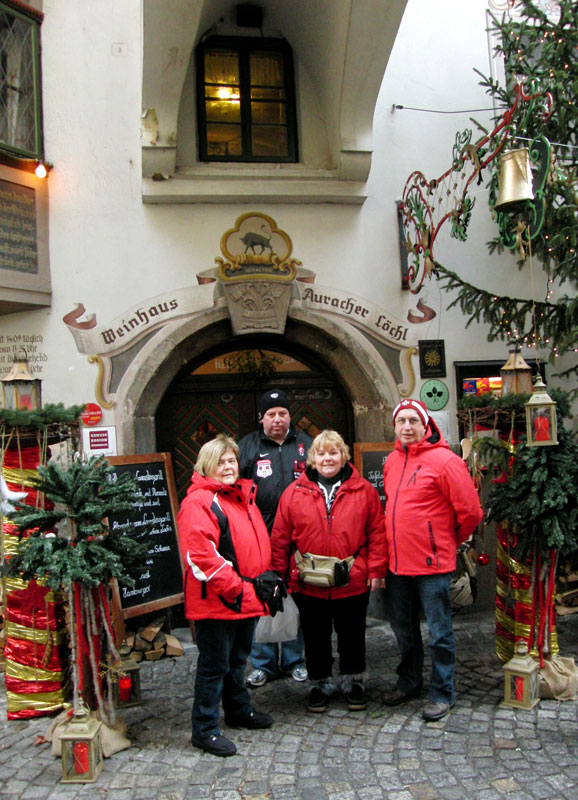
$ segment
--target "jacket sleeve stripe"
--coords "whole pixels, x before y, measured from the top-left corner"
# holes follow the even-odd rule
[[[228,566],[233,567],[232,563],[226,559],[224,559],[217,549],[214,542],[210,542],[215,551],[215,553],[219,558],[221,562],[217,568],[210,574],[206,574],[191,558],[189,553],[187,551],[187,562],[189,565],[195,578],[200,581],[209,581],[215,577],[224,567]]]

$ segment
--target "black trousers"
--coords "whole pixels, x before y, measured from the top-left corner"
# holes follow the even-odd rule
[[[204,619],[195,621],[195,637],[199,653],[197,663],[192,714],[192,723],[193,735],[201,739],[219,733],[219,709],[221,701],[226,715],[242,716],[251,712],[252,708],[250,695],[244,681],[244,674],[253,639],[257,617],[237,620]]]
[[[369,598],[369,592],[340,599],[329,599],[314,597],[296,592],[292,595],[300,611],[300,623],[304,639],[306,666],[310,680],[320,680],[331,676],[333,660],[332,649],[332,634],[334,629],[337,636],[337,649],[339,656],[339,672],[343,675],[354,675],[362,673],[365,669],[365,634],[366,614]]]

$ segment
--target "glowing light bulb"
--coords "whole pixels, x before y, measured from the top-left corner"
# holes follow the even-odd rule
[[[47,175],[47,171],[45,166],[43,163],[39,163],[36,167],[35,172],[36,176],[41,179],[45,178]]]

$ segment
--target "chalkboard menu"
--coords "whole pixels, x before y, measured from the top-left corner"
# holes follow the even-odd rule
[[[386,459],[388,455],[395,447],[395,442],[380,442],[378,443],[354,443],[354,464],[363,477],[367,480],[377,489],[383,506],[385,505],[385,499],[383,481],[383,470]]]
[[[118,587],[123,618],[128,618],[183,602],[182,564],[179,550],[176,523],[177,503],[171,458],[169,453],[155,453],[146,455],[135,455],[111,457],[107,459],[114,468],[116,475],[130,473],[136,482],[140,493],[133,512],[109,516],[109,526],[113,529],[137,533],[146,529],[149,548],[145,569],[135,582],[134,588]]]
[[[0,179],[0,267],[26,273],[38,273],[37,237],[36,230],[36,202],[35,189]]]

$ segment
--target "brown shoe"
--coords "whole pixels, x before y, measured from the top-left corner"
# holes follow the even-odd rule
[[[391,691],[384,694],[383,699],[383,703],[388,706],[394,706],[402,704],[412,699],[419,697],[421,693],[421,689],[405,692],[398,688],[396,688]]]
[[[431,702],[426,705],[422,711],[422,716],[425,721],[436,721],[441,719],[447,715],[453,706],[453,702],[452,704],[444,702]]]

